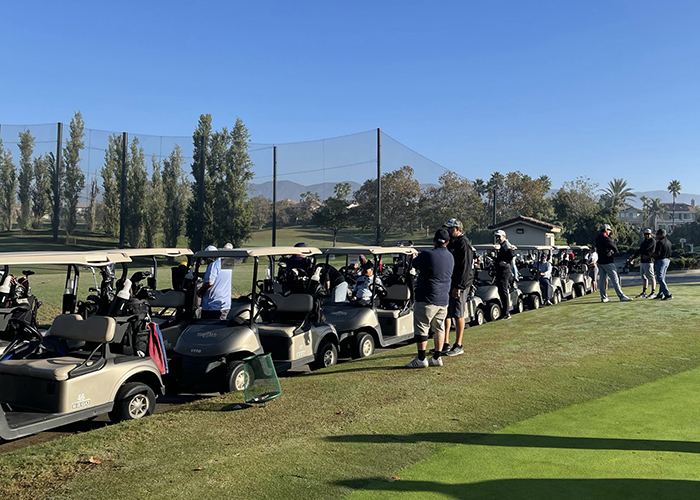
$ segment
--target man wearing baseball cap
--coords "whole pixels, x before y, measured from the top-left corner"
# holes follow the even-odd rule
[[[611,300],[607,297],[606,280],[609,278],[621,302],[622,301],[631,301],[632,299],[625,295],[621,288],[614,262],[614,254],[618,253],[618,249],[610,237],[611,230],[611,226],[607,224],[603,224],[600,228],[600,232],[595,241],[595,245],[598,256],[598,261],[599,277],[598,286],[601,298],[601,302],[608,302]]]
[[[652,230],[648,228],[644,230],[643,237],[640,247],[630,259],[630,266],[633,265],[634,259],[639,256],[640,258],[640,271],[643,282],[643,289],[641,293],[636,296],[636,298],[653,298],[655,294],[654,259],[654,254],[656,250],[656,242],[653,237]],[[650,282],[651,286],[651,291],[648,295],[646,294],[647,286]]]
[[[448,230],[450,241],[447,248],[454,258],[454,267],[451,279],[450,296],[445,327],[445,343],[442,351],[448,356],[455,356],[464,353],[462,342],[464,329],[469,325],[465,322],[467,300],[470,293],[474,278],[473,263],[473,255],[471,243],[463,232],[463,223],[454,217],[442,226]],[[449,337],[452,319],[454,319],[456,333],[455,344],[450,349],[449,342]]]
[[[500,247],[496,255],[495,263],[496,277],[496,284],[499,296],[503,309],[502,315],[499,319],[507,320],[511,318],[510,312],[511,308],[510,301],[510,283],[513,279],[513,275],[511,269],[511,265],[515,255],[513,247],[507,239],[505,231],[501,230],[496,230],[494,235],[496,242]]]
[[[666,236],[666,231],[663,229],[658,229],[656,235],[657,240],[654,258],[656,266],[656,280],[659,285],[659,294],[653,298],[664,300],[671,300],[673,297],[668,288],[665,279],[667,270],[669,266],[672,251],[672,247],[671,243]]]
[[[432,250],[422,252],[413,259],[412,264],[413,268],[419,272],[416,287],[416,301],[414,305],[414,331],[417,348],[417,357],[405,365],[408,368],[426,368],[430,366],[442,366],[443,362],[441,358],[445,323],[449,298],[450,286],[454,265],[454,259],[446,247],[450,240],[449,235],[445,229],[439,229],[435,234],[433,241],[434,246]],[[431,329],[434,334],[434,353],[430,360],[426,360],[426,353],[428,336]]]

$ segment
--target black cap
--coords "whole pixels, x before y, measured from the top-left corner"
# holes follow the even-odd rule
[[[370,261],[366,261],[362,266],[362,269],[366,270],[368,269],[372,269],[374,268],[374,264]]]
[[[437,230],[434,237],[434,241],[439,242],[437,243],[443,244],[450,241],[449,233],[444,229],[441,229]]]
[[[666,232],[665,229],[659,228],[656,233],[658,235],[666,236]]]
[[[307,247],[306,243],[302,242],[301,242],[294,244],[294,247],[305,247],[303,248]]]

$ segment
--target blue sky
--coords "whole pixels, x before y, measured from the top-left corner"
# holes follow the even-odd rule
[[[27,124],[69,121],[74,111],[80,109],[89,128],[159,135],[190,136],[200,113],[212,113],[215,127],[230,126],[241,116],[256,143],[278,143],[311,140],[380,128],[392,137],[438,163],[469,178],[488,177],[492,171],[519,170],[534,176],[549,175],[555,186],[584,174],[603,185],[614,177],[624,177],[635,190],[665,189],[671,179],[680,179],[685,193],[700,193],[698,162],[700,155],[700,2],[679,0],[668,2],[639,0],[537,1],[341,1],[259,1],[251,2],[5,2],[0,22],[2,73],[0,80],[0,124]]]

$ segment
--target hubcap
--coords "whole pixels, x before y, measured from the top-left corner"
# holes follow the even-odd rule
[[[137,419],[143,417],[147,412],[149,408],[149,403],[148,399],[145,394],[139,394],[133,397],[129,405],[129,414],[133,419]]]
[[[324,354],[323,358],[324,366],[328,367],[333,365],[334,363],[334,354],[332,349],[328,349]]]
[[[241,370],[236,376],[234,380],[234,386],[237,391],[242,391],[246,389],[248,385],[248,378],[245,371]]]
[[[362,352],[365,357],[369,356],[371,353],[372,346],[369,338],[365,338],[365,339],[362,344]]]

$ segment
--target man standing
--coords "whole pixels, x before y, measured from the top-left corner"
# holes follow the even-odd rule
[[[551,298],[551,278],[552,268],[551,263],[548,262],[548,255],[546,252],[542,252],[539,262],[535,266],[539,274],[538,277],[539,283],[542,291],[543,305],[552,305]]]
[[[202,306],[201,319],[226,319],[231,307],[231,295],[232,273],[232,269],[221,269],[221,258],[207,258],[208,265],[203,279],[203,283],[198,293],[202,298]],[[204,251],[216,251],[217,247],[209,245]]]
[[[435,233],[433,241],[434,246],[432,250],[422,252],[413,259],[413,268],[419,271],[416,289],[416,301],[414,307],[414,329],[417,347],[417,357],[404,366],[408,368],[425,368],[429,366],[442,366],[443,362],[441,358],[443,343],[445,322],[450,292],[450,287],[454,266],[454,259],[446,247],[450,239],[447,230],[441,229]],[[431,329],[434,334],[434,353],[430,360],[426,360],[426,352],[428,336]]]
[[[514,251],[512,245],[507,241],[506,234],[503,230],[497,230],[494,234],[496,241],[500,246],[495,259],[496,273],[496,283],[498,290],[499,296],[503,309],[501,319],[507,320],[511,318],[510,311],[510,302],[509,298],[510,292],[510,283],[513,278],[511,270],[511,263],[514,258]]]
[[[607,224],[603,224],[600,229],[600,233],[595,240],[595,245],[598,256],[599,282],[598,286],[601,298],[601,302],[609,302],[610,300],[607,296],[606,280],[609,278],[621,302],[622,301],[631,301],[632,299],[625,295],[622,290],[619,281],[614,262],[614,254],[619,252],[616,246],[609,236],[611,232],[611,226]]]
[[[638,250],[631,257],[629,262],[632,267],[634,260],[638,255],[640,258],[640,271],[643,282],[643,289],[641,293],[636,296],[636,298],[653,298],[655,294],[654,259],[654,254],[656,250],[656,243],[653,237],[652,230],[648,228],[644,230],[643,240]],[[650,282],[651,286],[651,291],[648,295],[646,294],[647,286]]]
[[[654,298],[662,300],[671,300],[673,297],[668,288],[665,279],[666,273],[670,263],[670,259],[672,251],[672,245],[666,236],[666,231],[663,229],[658,229],[656,235],[657,241],[654,256],[656,267],[656,280],[659,285],[659,294]]]
[[[454,261],[454,266],[451,279],[449,303],[445,325],[445,343],[442,349],[447,356],[456,356],[464,353],[462,342],[464,330],[468,325],[465,320],[467,301],[471,292],[474,277],[473,266],[473,255],[471,243],[463,232],[463,225],[459,220],[452,218],[444,225],[450,237],[450,241],[447,246],[448,251],[452,254]],[[449,336],[451,328],[451,321],[454,317],[456,336],[454,345],[449,348]]]

